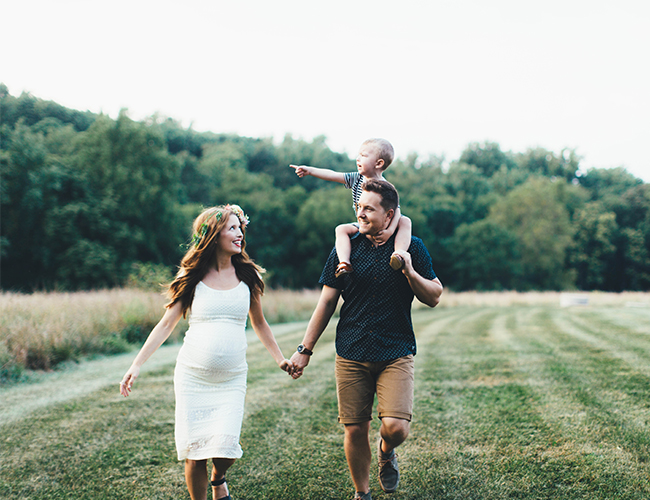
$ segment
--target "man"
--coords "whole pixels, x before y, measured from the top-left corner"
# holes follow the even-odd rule
[[[294,366],[294,379],[302,375],[318,340],[335,310],[340,296],[344,299],[337,328],[336,343],[337,352],[335,370],[339,408],[339,422],[345,425],[344,442],[345,454],[356,491],[355,499],[371,500],[369,477],[371,461],[369,434],[374,394],[378,396],[378,412],[381,423],[378,451],[380,485],[385,492],[394,492],[400,480],[395,450],[408,436],[413,403],[415,339],[411,318],[411,305],[414,296],[432,308],[438,304],[443,288],[432,269],[430,255],[419,238],[412,237],[409,251],[401,253],[404,262],[401,271],[394,271],[388,263],[393,250],[394,234],[383,245],[373,238],[389,225],[398,205],[398,196],[394,187],[386,181],[366,180],[359,201],[357,215],[359,233],[352,238],[351,260],[354,272],[335,278],[335,271],[338,261],[336,250],[332,250],[319,281],[323,286],[319,301],[310,321],[302,343],[291,359]]]

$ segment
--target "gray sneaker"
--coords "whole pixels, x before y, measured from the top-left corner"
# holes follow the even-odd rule
[[[397,459],[397,455],[394,449],[386,459],[384,453],[382,452],[381,447],[382,440],[380,438],[378,448],[379,480],[380,485],[384,492],[389,493],[395,492],[399,483],[399,473]]]
[[[356,492],[355,497],[352,499],[355,500],[372,500],[370,491],[366,493]]]

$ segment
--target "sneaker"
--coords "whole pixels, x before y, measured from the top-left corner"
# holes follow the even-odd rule
[[[353,269],[350,263],[344,262],[340,262],[342,263],[339,263],[335,271],[335,278],[339,278],[341,276],[345,274],[353,273]]]
[[[393,254],[390,259],[389,264],[391,268],[397,271],[401,269],[404,265],[404,261],[402,257],[398,254]]]
[[[355,497],[352,499],[355,500],[372,500],[370,491],[366,493],[356,492]]]
[[[397,455],[393,449],[388,457],[382,452],[381,445],[382,441],[380,438],[378,449],[379,479],[380,485],[384,492],[389,493],[395,492],[399,483],[399,473],[397,459]]]

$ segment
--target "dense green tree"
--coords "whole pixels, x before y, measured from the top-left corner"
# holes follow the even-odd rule
[[[170,242],[170,237],[175,240],[179,233],[177,202],[180,191],[179,177],[180,167],[176,159],[167,152],[162,135],[155,129],[133,121],[122,111],[116,120],[98,119],[88,131],[79,137],[75,159],[78,169],[85,173],[91,194],[111,222],[109,235],[100,230],[99,239],[105,238],[117,247],[120,260],[154,261],[175,260],[178,254],[176,244]]]
[[[606,270],[607,280],[603,289],[616,291],[633,290],[650,290],[650,253],[648,249],[648,236],[641,229],[623,228],[614,241],[617,251],[616,255],[610,262],[610,266]]]
[[[529,149],[524,153],[519,154],[515,156],[515,161],[519,169],[526,171],[539,176],[554,177],[561,177],[568,181],[573,181],[579,168],[580,157],[575,152],[575,150],[565,149],[558,154],[543,148],[537,148],[533,149]]]
[[[323,188],[327,189],[332,188],[331,184],[312,177],[298,178],[293,169],[289,168],[289,164],[300,165],[309,165],[343,172],[356,171],[355,161],[349,159],[347,155],[332,152],[326,144],[325,136],[317,136],[311,143],[300,139],[295,139],[290,135],[286,135],[276,150],[277,165],[271,165],[272,171],[266,170],[275,180],[276,187],[285,188],[289,186],[299,184],[308,191]]]
[[[300,285],[307,287],[315,287],[327,258],[334,245],[335,239],[334,230],[338,224],[354,222],[354,213],[351,207],[351,199],[349,191],[342,189],[334,189],[330,190],[314,190],[301,205],[297,214],[296,229],[298,235],[297,244],[297,254],[303,276]]]
[[[566,187],[564,181],[553,182],[544,178],[536,178],[530,180],[499,200],[490,209],[489,220],[515,234],[517,238],[521,255],[521,264],[526,276],[525,288],[552,289],[562,289],[573,285],[574,278],[572,272],[565,268],[567,250],[572,241],[573,229],[570,223],[569,214],[563,201],[564,193]]]
[[[476,166],[463,163],[452,163],[447,176],[445,185],[447,193],[457,199],[459,204],[463,208],[459,218],[462,223],[469,223],[484,218],[487,214],[491,205],[497,200],[498,196],[492,189],[492,185],[490,181]]]
[[[603,288],[619,291],[628,290],[648,289],[650,282],[650,192],[648,184],[638,184],[631,187],[618,197],[611,195],[606,197],[610,209],[615,213],[617,225],[619,229],[612,237],[612,242],[616,248],[616,254],[609,260],[606,272],[606,278]]]
[[[162,138],[151,129],[121,114],[117,121],[101,116],[86,132],[76,133],[72,127],[41,127],[39,122],[32,127],[36,132],[20,122],[11,133],[3,164],[2,229],[5,251],[2,261],[3,286],[26,288],[58,286],[64,288],[92,288],[118,285],[124,280],[133,261],[173,262],[177,260],[179,235],[182,225],[176,200],[179,189],[177,162],[166,152]]]
[[[37,98],[28,93],[23,93],[17,98],[10,95],[5,84],[0,83],[0,122],[4,125],[11,127],[15,126],[19,121],[28,126],[35,124],[46,118],[54,118],[65,124],[72,124],[77,131],[84,131],[94,122],[96,115],[88,111],[84,112],[69,109],[51,101],[45,101]]]
[[[45,246],[42,221],[49,204],[53,202],[45,192],[47,186],[41,185],[40,181],[47,166],[49,153],[42,133],[34,133],[20,120],[13,130],[7,130],[3,142],[4,149],[0,164],[1,172],[2,200],[0,210],[3,250],[2,260],[0,262],[3,286],[19,284],[24,282],[47,280]]]
[[[579,183],[590,193],[592,201],[600,201],[608,208],[615,206],[618,198],[630,188],[643,184],[643,182],[621,167],[607,169],[589,169],[586,174],[579,177]]]
[[[613,243],[613,238],[617,230],[616,217],[613,212],[605,212],[599,203],[592,202],[587,204],[577,212],[574,218],[574,226],[576,230],[574,237],[573,248],[570,254],[570,263],[577,272],[576,281],[578,288],[586,290],[601,289],[605,282],[608,263],[615,254],[616,248]]]
[[[471,143],[461,154],[459,162],[464,164],[473,165],[486,177],[490,177],[498,171],[502,169],[509,170],[515,167],[515,162],[511,154],[502,151],[497,143],[491,142],[483,143]]]
[[[474,289],[479,290],[493,290],[516,289],[521,287],[523,276],[522,258],[519,239],[513,232],[495,221],[488,218],[469,224],[462,224],[455,233],[451,243],[454,257],[453,264],[453,289],[458,290]]]
[[[127,273],[150,266],[175,268],[182,251],[178,244],[189,240],[189,224],[203,206],[238,202],[252,218],[247,235],[250,255],[268,270],[267,281],[271,286],[314,287],[334,242],[334,226],[354,219],[349,192],[338,185],[311,177],[299,179],[288,164],[305,164],[344,172],[355,170],[354,159],[330,149],[324,136],[307,141],[287,135],[277,146],[270,137],[261,139],[197,131],[158,115],[136,123],[123,112],[116,119],[68,109],[25,93],[13,98],[0,83],[0,275],[2,288],[92,288],[125,284]],[[423,238],[443,283],[453,289],[558,289],[575,286],[583,289],[642,290],[650,289],[650,187],[622,168],[580,170],[580,159],[572,149],[553,152],[539,147],[522,153],[503,152],[497,143],[470,143],[459,159],[449,164],[439,157],[419,158],[415,153],[394,161],[385,175],[398,188],[402,213],[412,218],[414,234]]]

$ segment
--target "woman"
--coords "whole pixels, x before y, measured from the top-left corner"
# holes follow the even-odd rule
[[[292,364],[282,354],[263,313],[261,302],[264,286],[260,273],[264,271],[253,262],[245,252],[244,229],[249,219],[237,204],[205,209],[194,221],[192,243],[182,260],[179,272],[169,287],[167,294],[170,299],[163,317],[152,331],[120,384],[120,394],[128,396],[143,364],[169,336],[182,316],[190,312],[188,330],[178,356],[174,377],[176,401],[175,438],[179,461],[185,459],[185,477],[192,500],[207,499],[207,459],[213,459],[211,479],[214,499],[231,500],[225,480],[225,472],[242,454],[239,439],[243,414],[247,371],[245,326],[248,313],[255,332],[281,369],[292,373]]]

